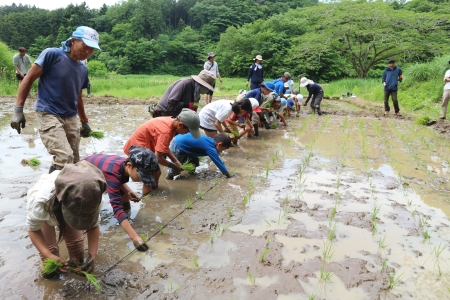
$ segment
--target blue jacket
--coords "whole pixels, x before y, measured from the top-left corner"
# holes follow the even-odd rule
[[[402,71],[400,67],[395,66],[393,70],[389,67],[387,67],[383,73],[382,78],[382,84],[386,83],[386,85],[384,88],[385,91],[394,91],[398,90],[398,82],[402,82]]]
[[[252,64],[249,69],[248,73],[247,80],[253,83],[260,84],[264,81],[264,71],[263,67],[259,68],[254,64]]]
[[[215,141],[211,138],[203,135],[199,139],[195,139],[190,133],[186,134],[177,134],[174,138],[179,150],[183,153],[189,156],[195,157],[204,156],[209,156],[210,158],[219,169],[224,174],[228,173],[227,169],[224,164],[220,158],[218,153],[216,147]]]
[[[275,91],[279,96],[284,95],[284,81],[280,78],[279,78],[275,80],[271,83],[274,83],[275,87]]]
[[[262,96],[261,89],[262,88],[259,88],[252,90],[248,92],[245,96],[245,98],[255,98],[260,104],[261,106],[262,102],[262,99],[261,94]]]

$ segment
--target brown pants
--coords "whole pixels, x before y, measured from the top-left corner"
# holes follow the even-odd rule
[[[444,89],[442,103],[441,108],[442,112],[442,116],[446,117],[448,104],[450,97],[450,89]]]
[[[82,231],[73,229],[66,224],[66,230],[64,238],[70,259],[84,259],[84,239]],[[55,227],[50,225],[45,221],[41,229],[42,233],[43,233],[46,244],[51,252],[56,256],[60,257],[59,251],[59,247],[56,240],[56,236]],[[44,257],[40,254],[41,259],[44,259]]]
[[[66,163],[77,163],[79,160],[79,151],[80,139],[79,124],[76,116],[72,117],[62,117],[44,112],[36,112],[37,118],[40,125],[39,131],[41,139],[49,154],[53,155],[52,165],[58,170],[63,168]]]

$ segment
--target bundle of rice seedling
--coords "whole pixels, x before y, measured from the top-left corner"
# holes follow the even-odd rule
[[[237,131],[232,131],[232,133],[235,137],[239,137],[239,132]]]
[[[276,123],[272,123],[271,126],[272,129],[274,129],[278,127],[278,124]]]
[[[264,108],[270,108],[271,107],[271,103],[269,102],[264,104]]]
[[[91,131],[89,134],[89,136],[95,139],[103,139],[104,137],[104,132],[100,131]]]
[[[427,125],[431,120],[431,118],[427,116],[422,116],[424,117],[420,117],[415,120],[417,124],[422,125]]]
[[[84,274],[90,284],[92,284],[97,290],[97,291],[101,292],[102,290],[101,284],[99,280],[93,275],[89,273],[83,271],[82,273]]]
[[[202,104],[198,102],[194,102],[193,106],[196,107],[203,107],[203,105]]]
[[[186,171],[190,172],[194,172],[196,168],[196,166],[188,160],[189,161],[187,161],[183,164],[181,168]]]
[[[39,159],[35,158],[32,158],[28,160],[28,165],[32,167],[35,167],[40,165],[41,163]]]
[[[42,270],[41,270],[43,274],[50,274],[56,271],[64,265],[60,262],[56,260],[48,258],[45,258],[43,262],[43,266]]]

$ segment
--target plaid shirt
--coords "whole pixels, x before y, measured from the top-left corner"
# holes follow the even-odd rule
[[[129,177],[124,175],[124,165],[126,158],[115,155],[96,154],[83,158],[98,168],[102,171],[107,183],[107,192],[109,196],[111,205],[113,209],[114,215],[120,224],[127,216],[123,209],[122,198],[123,192],[120,185],[127,183],[129,181]]]

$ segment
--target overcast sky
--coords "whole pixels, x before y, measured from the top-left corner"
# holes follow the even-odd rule
[[[113,5],[118,2],[122,2],[122,0],[84,0],[86,1],[80,0],[14,0],[16,1],[10,0],[0,0],[0,6],[11,5],[14,3],[17,5],[21,4],[24,5],[29,5],[33,6],[34,5],[39,8],[47,9],[52,10],[59,8],[64,8],[71,3],[75,5],[80,3],[85,2],[89,8],[100,8],[104,3],[109,6]]]

